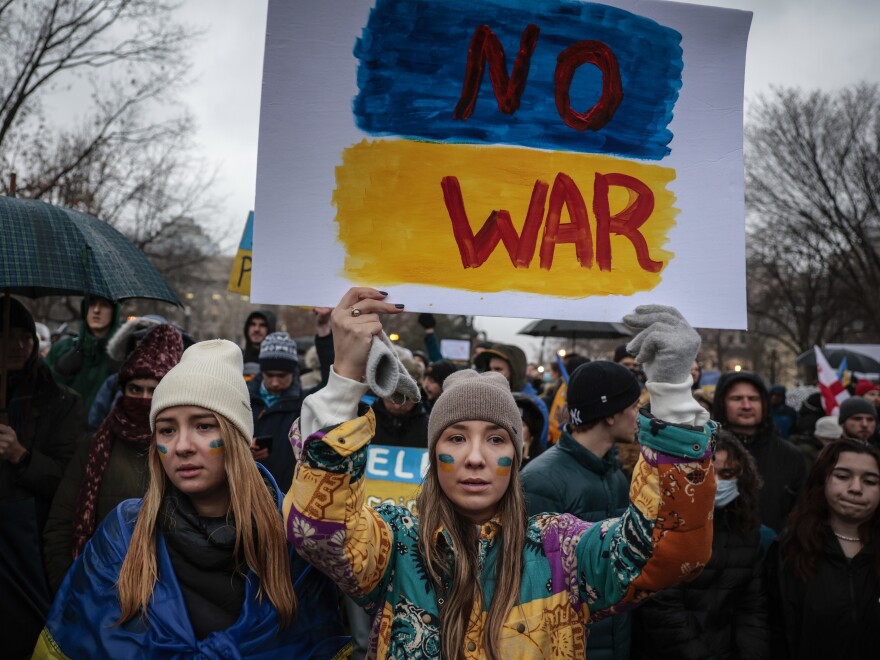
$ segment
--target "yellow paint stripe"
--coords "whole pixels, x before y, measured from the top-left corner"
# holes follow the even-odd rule
[[[675,197],[667,187],[675,177],[674,170],[657,165],[595,155],[540,151],[520,148],[437,144],[400,140],[364,141],[345,150],[336,173],[337,188],[334,193],[340,242],[345,251],[343,275],[349,279],[389,285],[405,283],[442,286],[480,292],[512,290],[575,297],[610,294],[626,295],[655,288],[673,254],[664,248],[669,231],[676,221]],[[649,272],[639,265],[632,240],[614,233],[610,234],[611,270],[601,270],[597,262],[597,224],[594,203],[597,175],[622,175],[643,183],[654,196],[654,208],[638,231],[644,238],[650,259],[659,263],[660,272]],[[462,206],[473,234],[477,234],[493,212],[507,211],[516,234],[521,235],[531,203],[540,225],[529,265],[515,268],[501,241],[479,267],[464,268],[447,206],[456,185],[460,191]],[[569,205],[558,204],[560,228],[572,227],[570,211],[582,197],[593,257],[591,268],[578,261],[574,242],[556,241],[549,270],[541,267],[540,257],[548,210],[553,204],[553,195],[574,188],[577,194],[568,194]],[[611,217],[626,209],[637,196],[630,188],[611,184],[605,197]],[[455,183],[443,189],[443,181]],[[543,202],[540,187],[545,184]]]

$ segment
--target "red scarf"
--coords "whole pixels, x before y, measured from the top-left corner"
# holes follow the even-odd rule
[[[97,499],[104,473],[109,463],[110,455],[114,442],[118,439],[138,447],[148,447],[151,440],[149,421],[150,399],[122,396],[117,400],[108,416],[98,429],[92,441],[86,464],[84,478],[75,505],[73,559],[80,555],[87,541],[94,533],[97,525],[96,512]]]

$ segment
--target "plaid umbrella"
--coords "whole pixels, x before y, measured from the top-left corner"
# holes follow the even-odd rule
[[[145,298],[161,300],[180,305],[177,296],[144,254],[125,236],[105,222],[88,215],[35,200],[20,199],[0,196],[0,290],[32,298],[49,295],[95,295],[114,301],[130,298]]]
[[[51,295],[94,295],[113,301],[131,298],[145,298],[161,300],[180,305],[177,296],[144,254],[121,233],[106,223],[86,214],[37,201],[0,196],[0,292],[6,300],[11,293],[31,298]],[[0,422],[4,421],[7,375],[5,359],[0,367]],[[1,299],[5,309],[1,340],[4,355],[8,334],[9,306]]]

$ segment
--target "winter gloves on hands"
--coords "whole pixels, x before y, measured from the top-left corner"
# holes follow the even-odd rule
[[[419,401],[421,397],[418,385],[409,374],[399,358],[385,332],[373,337],[371,346],[367,361],[366,380],[371,389],[381,398],[389,398],[398,403],[402,403],[404,399]]]
[[[635,312],[624,317],[624,323],[638,333],[627,345],[628,352],[636,357],[637,362],[642,366],[649,381],[664,383],[683,383],[690,375],[690,370],[701,345],[701,338],[676,308],[660,305],[644,305],[636,308]]]

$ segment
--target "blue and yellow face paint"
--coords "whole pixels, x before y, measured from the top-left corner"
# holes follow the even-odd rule
[[[225,451],[224,441],[221,438],[216,440],[212,440],[209,445],[209,454],[215,455],[221,453]]]
[[[444,454],[438,454],[438,465],[439,469],[448,472],[452,472],[454,469],[454,458],[452,455],[443,453]]]
[[[156,448],[160,458],[164,459],[167,458],[168,452],[167,448],[163,445],[157,443]]]
[[[500,476],[509,476],[511,471],[511,467],[513,463],[513,459],[510,457],[500,457],[497,462],[498,466],[496,470],[496,474]]]

